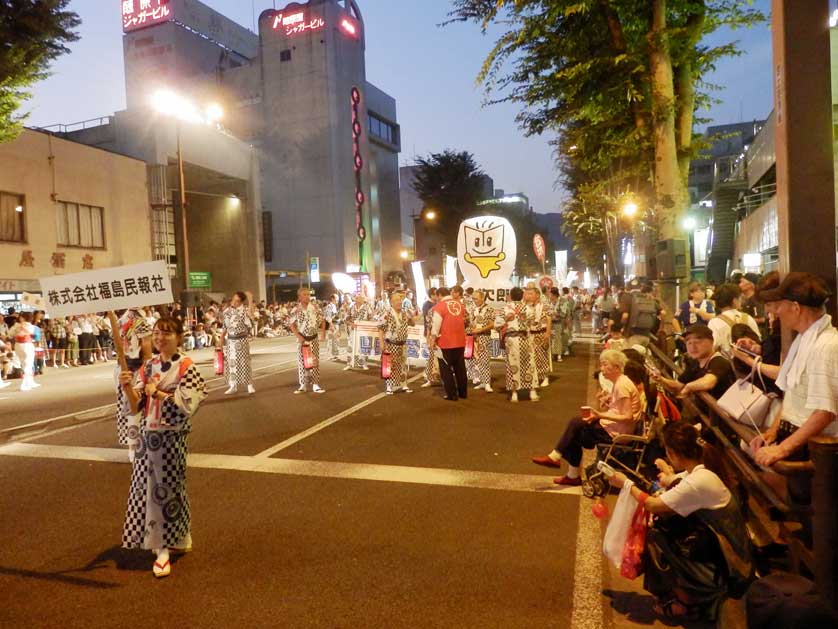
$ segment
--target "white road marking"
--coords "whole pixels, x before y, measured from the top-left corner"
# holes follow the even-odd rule
[[[36,429],[40,426],[48,425],[65,419],[76,418],[84,418],[95,413],[104,417],[116,409],[116,403],[112,402],[101,406],[85,409],[54,417],[0,430],[0,434],[24,432]],[[283,366],[296,363],[296,359],[275,363],[252,369],[255,372],[279,366]],[[260,379],[294,370],[290,369],[281,369],[275,372],[254,376],[254,380]],[[226,388],[226,383],[220,386],[207,388],[208,393]],[[46,433],[40,433],[34,438],[42,438],[58,432],[53,431]],[[85,424],[79,424],[68,427],[63,427],[56,430],[63,432],[68,428],[72,429]],[[216,378],[205,381],[209,383],[224,379],[222,378]]]
[[[237,471],[298,476],[402,483],[524,492],[533,492],[563,495],[581,495],[580,488],[553,489],[552,477],[541,475],[511,474],[449,469],[334,462],[210,454],[189,454],[188,463],[190,468]],[[128,463],[127,451],[122,449],[11,443],[0,447],[0,456],[22,457],[112,463]]]
[[[570,629],[595,629],[606,626],[601,594],[602,586],[602,536],[600,522],[594,517],[590,508],[594,502],[583,497],[580,501],[577,525],[577,539],[575,551],[573,597],[573,606]],[[588,399],[594,399],[597,384],[589,377],[587,391]],[[582,462],[583,467],[591,464],[596,456],[590,451],[585,451]],[[588,370],[593,371],[597,359],[596,352],[591,352]]]
[[[274,454],[291,446],[322,430],[348,416],[368,406],[385,397],[386,393],[379,393],[337,414],[282,442],[255,455],[258,458],[269,458]],[[424,374],[421,373],[407,380],[408,383],[415,381]]]

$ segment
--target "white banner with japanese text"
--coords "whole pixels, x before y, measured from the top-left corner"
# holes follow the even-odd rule
[[[74,274],[53,276],[39,279],[46,310],[51,317],[59,317],[172,303],[174,301],[168,271],[164,260],[97,270]]]
[[[355,364],[355,357],[359,355],[366,356],[367,360],[380,361],[381,349],[377,321],[357,321],[354,330],[350,331],[349,344],[349,364]],[[420,366],[424,366],[429,356],[427,341],[424,335],[424,326],[412,326],[409,330],[407,342],[407,355],[409,364]],[[496,331],[492,331],[491,355],[492,359],[501,359],[503,355],[499,336]]]

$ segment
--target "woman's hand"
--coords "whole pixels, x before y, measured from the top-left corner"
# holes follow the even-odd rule
[[[622,488],[627,480],[627,476],[621,472],[615,472],[613,476],[610,477],[609,481],[611,485],[618,488]]]
[[[666,474],[670,474],[674,473],[674,469],[668,462],[661,458],[657,458],[654,463],[659,472]]]
[[[130,371],[120,371],[118,378],[120,385],[126,388],[130,388],[132,384],[133,380],[133,373]]]

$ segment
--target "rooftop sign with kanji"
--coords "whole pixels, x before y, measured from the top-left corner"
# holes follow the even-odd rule
[[[136,30],[168,21],[173,19],[173,11],[169,4],[170,0],[121,0],[121,11],[122,15],[123,31],[127,33]]]
[[[271,25],[273,30],[284,32],[286,36],[290,36],[304,33],[310,31],[320,30],[325,26],[325,22],[324,18],[317,16],[309,16],[304,8],[297,8],[291,11],[287,8],[273,13]]]
[[[67,275],[58,275],[39,279],[45,301],[46,311],[53,317],[67,316],[173,303],[171,286],[166,265],[162,260],[133,265],[103,269]]]

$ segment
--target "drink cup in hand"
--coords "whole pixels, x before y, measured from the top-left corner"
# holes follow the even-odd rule
[[[592,415],[592,407],[588,406],[582,406],[580,409],[580,414],[581,418],[586,420],[591,419]]]

